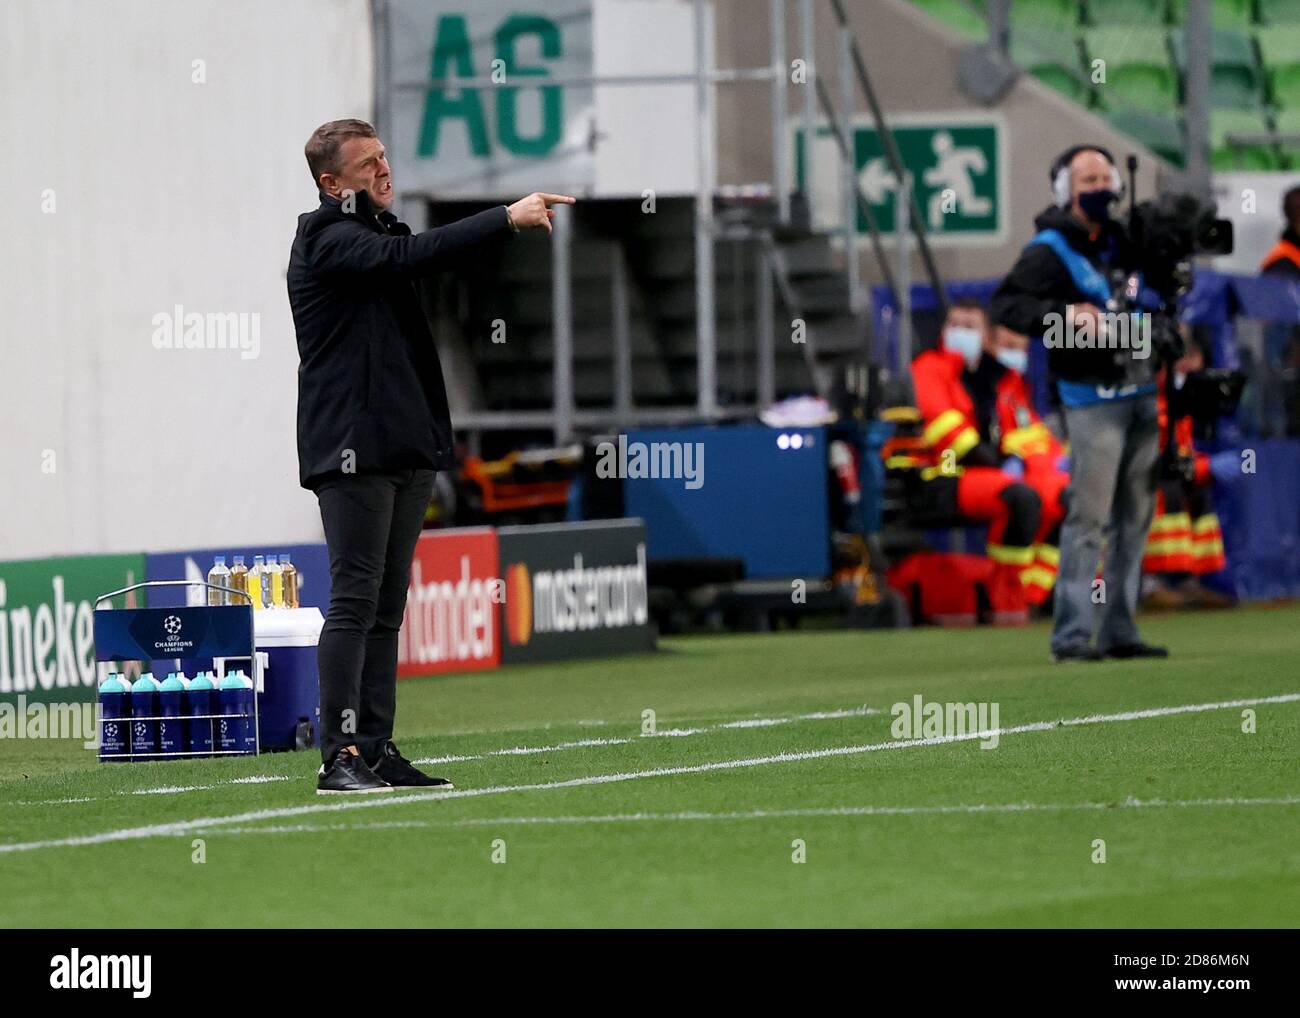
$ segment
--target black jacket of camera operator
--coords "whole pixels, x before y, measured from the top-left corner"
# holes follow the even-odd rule
[[[1056,315],[1064,323],[1067,305],[1097,302],[1079,289],[1066,266],[1049,246],[1040,243],[1027,246],[992,297],[991,314],[994,322],[1034,338],[1044,334],[1048,315]],[[1129,271],[1137,261],[1123,226],[1111,219],[1094,237],[1067,209],[1049,207],[1034,220],[1037,230],[1051,229],[1060,233],[1072,248],[1084,256],[1107,279],[1116,267]],[[1048,367],[1055,378],[1111,384],[1124,380],[1128,351],[1118,349],[1056,346],[1048,349]]]

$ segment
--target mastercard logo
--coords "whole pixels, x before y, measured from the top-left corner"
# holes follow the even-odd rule
[[[515,563],[506,570],[506,598],[505,609],[507,637],[510,643],[516,645],[524,645],[529,642],[532,630],[532,612],[531,579],[527,566],[523,563]]]

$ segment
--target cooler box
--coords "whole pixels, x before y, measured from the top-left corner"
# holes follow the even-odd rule
[[[254,640],[256,652],[254,679],[258,695],[261,751],[305,749],[319,746],[319,695],[316,653],[318,640],[324,620],[319,607],[293,609],[267,609],[254,612]],[[219,674],[224,674],[224,659],[214,660]]]

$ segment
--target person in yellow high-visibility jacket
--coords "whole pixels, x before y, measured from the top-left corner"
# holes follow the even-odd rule
[[[988,314],[975,300],[958,300],[948,310],[939,349],[923,351],[910,367],[918,406],[924,425],[924,440],[933,465],[926,473],[931,484],[948,484],[957,489],[953,500],[958,514],[988,524],[987,555],[1018,585],[1023,586],[1027,602],[1040,604],[1042,597],[1035,599],[1035,545],[1044,516],[1040,497],[1030,485],[1002,469],[1002,455],[996,444],[987,442],[980,431],[979,416],[964,379],[982,362],[989,339]]]
[[[1060,445],[1033,411],[1015,352],[1024,350],[1023,337],[993,332],[985,309],[973,300],[958,300],[948,309],[939,348],[925,351],[914,360],[912,370],[917,406],[924,421],[924,441],[933,461],[928,481],[955,485],[955,509],[960,515],[988,523],[987,555],[1016,576],[1030,605],[1042,604],[1052,592],[1058,556],[1046,539],[1061,520],[1060,495],[1069,479],[1055,469]],[[1016,458],[1016,473],[1003,468],[1011,456]]]

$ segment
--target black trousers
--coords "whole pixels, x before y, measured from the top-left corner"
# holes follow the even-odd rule
[[[330,559],[331,585],[330,605],[318,644],[322,758],[328,766],[340,749],[355,744],[365,759],[373,761],[392,736],[395,707],[398,634],[404,615],[411,562],[432,491],[435,470],[413,469],[396,472],[340,475],[324,479],[316,489]]]

